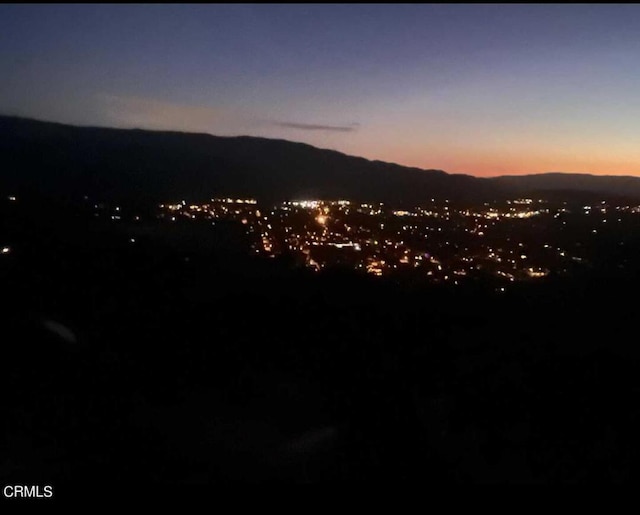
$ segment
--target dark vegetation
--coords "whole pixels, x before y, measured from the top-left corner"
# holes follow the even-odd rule
[[[286,260],[250,258],[242,249],[241,235],[233,225],[208,227],[216,245],[184,245],[200,238],[184,233],[177,245],[152,230],[132,236],[132,226],[93,219],[80,206],[34,198],[3,204],[1,236],[14,250],[0,259],[3,302],[1,376],[3,396],[0,477],[5,481],[52,483],[116,482],[339,481],[461,482],[508,481],[624,481],[638,477],[640,414],[636,308],[639,247],[631,234],[624,251],[631,268],[615,275],[602,263],[581,276],[524,284],[500,295],[483,283],[456,289],[423,287],[336,270],[315,274],[290,267]],[[77,341],[66,341],[45,326],[50,319],[71,328]]]

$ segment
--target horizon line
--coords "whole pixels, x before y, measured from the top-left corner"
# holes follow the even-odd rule
[[[396,162],[370,158],[346,153],[338,150],[321,147],[301,141],[291,140],[284,138],[274,138],[244,134],[240,134],[229,136],[223,136],[207,132],[178,130],[179,129],[158,129],[138,127],[123,127],[95,124],[83,124],[55,121],[17,114],[0,113],[0,118],[14,118],[29,121],[89,129],[130,130],[163,133],[170,133],[212,136],[218,138],[251,138],[275,141],[284,141],[290,143],[304,145],[320,150],[338,153],[349,157],[398,166],[405,168],[426,171],[437,171],[452,175],[470,176],[479,179],[491,179],[549,175],[578,175],[594,177],[627,178],[640,179],[640,175],[633,175],[620,173],[616,174],[602,174],[590,172],[563,171],[519,172],[511,172],[506,174],[486,175],[478,175],[468,172],[453,172],[438,168],[425,168],[403,164]]]

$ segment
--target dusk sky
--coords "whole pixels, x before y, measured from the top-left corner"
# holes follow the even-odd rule
[[[482,176],[558,171],[640,176],[640,5],[300,5],[0,5],[0,112],[74,124],[192,131],[223,135],[249,135],[300,141],[350,154],[408,165]]]

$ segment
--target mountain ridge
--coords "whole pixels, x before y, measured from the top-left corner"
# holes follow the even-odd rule
[[[597,176],[589,174],[551,172],[543,174],[513,175],[485,178],[464,174],[452,174],[436,169],[424,169],[356,156],[295,141],[249,136],[217,136],[205,133],[71,125],[0,114],[0,161],[3,189],[53,195],[91,195],[149,199],[153,201],[181,198],[205,199],[215,195],[244,195],[266,200],[284,200],[296,198],[350,198],[356,200],[388,202],[402,205],[415,204],[434,197],[465,201],[493,200],[531,191],[548,190],[577,190],[629,196],[640,199],[640,178],[629,176]]]

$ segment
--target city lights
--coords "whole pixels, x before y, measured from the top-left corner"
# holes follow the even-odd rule
[[[395,209],[382,204],[356,203],[345,199],[335,200],[308,199],[282,202],[272,206],[258,206],[256,199],[230,198],[213,199],[204,204],[181,202],[160,204],[160,216],[174,222],[178,219],[191,220],[230,221],[244,227],[247,235],[255,239],[251,251],[273,258],[287,251],[302,265],[317,271],[339,263],[376,276],[389,275],[411,270],[433,281],[447,281],[453,276],[458,280],[467,281],[487,273],[499,280],[513,282],[547,277],[554,268],[559,274],[565,271],[549,250],[557,249],[556,259],[562,258],[583,266],[589,263],[577,245],[575,250],[557,248],[549,243],[537,246],[510,238],[527,219],[535,217],[548,223],[565,224],[565,220],[558,220],[558,214],[577,215],[565,207],[554,209],[546,202],[525,198],[475,206],[455,207],[445,201],[434,199],[429,207],[414,206],[410,209]],[[615,209],[620,213],[640,214],[640,206],[621,206]],[[589,205],[578,211],[584,216],[592,211]],[[592,234],[597,234],[597,229],[591,228]]]

